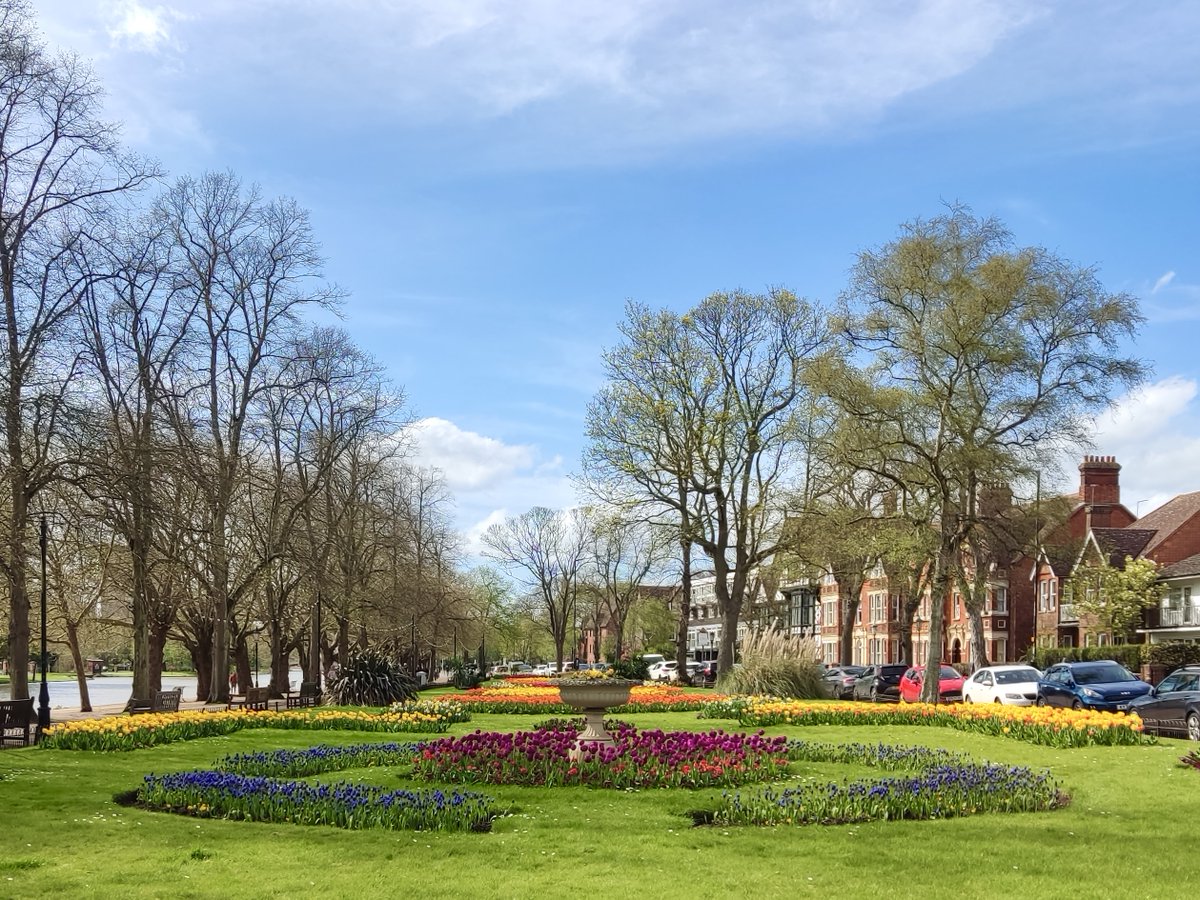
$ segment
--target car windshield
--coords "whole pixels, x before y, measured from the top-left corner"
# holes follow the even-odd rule
[[[880,674],[890,676],[900,676],[906,671],[907,667],[903,665],[897,665],[893,666],[883,666]]]
[[[1009,684],[1033,682],[1039,680],[1040,674],[1036,669],[1030,668],[1025,668],[1014,670],[1004,670],[995,672],[995,677],[998,684]]]
[[[1134,676],[1122,666],[1116,663],[1099,666],[1075,669],[1072,673],[1076,683],[1086,685],[1128,681],[1135,680]]]
[[[961,677],[959,672],[950,666],[942,666],[940,669],[940,679],[955,679]]]

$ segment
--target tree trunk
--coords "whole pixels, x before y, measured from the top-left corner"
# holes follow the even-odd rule
[[[147,659],[150,688],[152,692],[162,690],[162,674],[164,666],[164,653],[170,627],[169,623],[156,623],[149,629],[148,642],[148,655]]]
[[[92,712],[91,704],[84,659],[79,644],[77,626],[69,620],[65,623],[68,644],[77,676],[77,680],[80,696],[80,712]]]
[[[691,608],[690,603],[691,574],[690,557],[692,546],[691,541],[685,538],[681,542],[682,557],[681,562],[682,569],[681,576],[682,585],[676,655],[677,669],[677,677],[682,681],[686,680],[686,652],[688,628]]]
[[[12,429],[21,427],[19,415],[10,407],[16,402],[10,397],[6,424],[8,428],[10,509],[8,551],[8,582],[10,603],[8,636],[10,667],[10,698],[15,700],[28,699],[29,695],[29,648],[31,637],[29,618],[30,610],[26,575],[27,559],[25,532],[28,516],[24,480],[24,469],[17,454],[23,453],[19,434],[14,437]]]
[[[929,638],[929,653],[926,663],[926,676],[923,682],[920,699],[925,702],[936,704],[940,698],[938,677],[944,649],[942,637],[945,601],[952,583],[951,574],[956,547],[950,535],[943,535],[935,564],[934,576],[931,584]]]
[[[272,697],[277,698],[290,689],[288,666],[289,653],[284,644],[281,624],[276,618],[268,623],[268,629],[270,664],[270,680],[269,687]]]
[[[987,644],[983,624],[982,609],[971,604],[968,608],[971,652],[971,672],[990,664],[987,649]]]

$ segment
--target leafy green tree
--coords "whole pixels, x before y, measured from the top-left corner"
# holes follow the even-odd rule
[[[1030,481],[1038,470],[1051,466],[1063,448],[1085,441],[1093,414],[1106,406],[1117,391],[1139,383],[1146,371],[1139,361],[1121,354],[1122,342],[1133,335],[1141,320],[1134,297],[1106,292],[1092,269],[1078,267],[1041,248],[1015,248],[1011,234],[995,218],[978,219],[963,207],[952,207],[943,215],[905,225],[899,238],[883,248],[861,252],[843,300],[839,330],[867,363],[860,372],[845,366],[829,383],[845,415],[867,425],[876,443],[858,447],[857,463],[890,479],[901,493],[925,496],[939,536],[931,570],[930,661],[942,658],[943,600],[960,576],[966,550],[987,540],[979,507],[980,492],[988,483]],[[972,628],[972,655],[977,661],[987,659],[981,628]],[[936,700],[936,678],[925,684],[925,699]]]
[[[1071,576],[1066,586],[1066,592],[1077,613],[1094,618],[1103,630],[1110,632],[1114,638],[1127,638],[1140,618],[1143,610],[1157,605],[1163,597],[1164,589],[1158,581],[1158,565],[1151,559],[1135,559],[1126,555],[1123,568],[1117,568],[1104,561],[1098,564],[1080,566]]]
[[[784,289],[761,295],[737,292],[713,294],[683,316],[631,304],[622,327],[624,342],[605,354],[607,382],[589,406],[586,465],[591,482],[618,500],[640,504],[660,514],[663,525],[678,527],[683,560],[689,561],[691,545],[701,549],[712,565],[722,626],[719,666],[729,668],[745,599],[756,569],[780,551],[783,487],[803,473],[810,367],[828,345],[827,322],[818,310]]]

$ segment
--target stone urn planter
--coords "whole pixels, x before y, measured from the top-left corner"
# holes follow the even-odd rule
[[[579,745],[585,742],[594,742],[601,746],[615,747],[614,740],[604,727],[603,719],[607,708],[627,704],[631,688],[641,682],[619,679],[574,680],[562,679],[557,685],[563,702],[581,711],[585,719],[585,729],[578,735],[576,747],[572,752],[573,759],[580,755]]]

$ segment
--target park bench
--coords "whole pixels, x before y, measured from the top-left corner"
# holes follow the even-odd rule
[[[129,710],[130,714],[135,714],[169,712],[178,712],[182,693],[182,687],[170,690],[161,690],[154,693],[148,705],[144,705],[136,700]]]
[[[250,687],[244,695],[231,695],[227,708],[229,709],[240,708],[250,710],[268,710],[269,688],[265,687]]]
[[[0,747],[11,743],[17,746],[26,746],[30,744],[31,725],[34,719],[34,701],[32,697],[24,700],[0,701]]]
[[[287,709],[311,707],[319,705],[321,698],[320,690],[317,682],[302,682],[299,691],[293,694],[288,694],[285,699]]]

